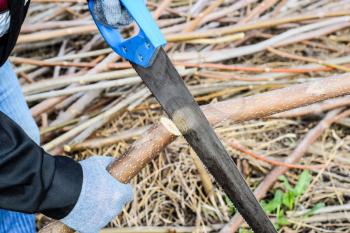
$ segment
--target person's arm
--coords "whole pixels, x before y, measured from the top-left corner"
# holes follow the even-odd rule
[[[0,112],[0,208],[29,213],[36,213],[41,212],[50,217],[57,219],[65,217],[73,208],[78,199],[81,190],[83,177],[82,168],[80,164],[69,158],[60,156],[54,157],[48,154],[40,147],[29,138],[21,128],[4,114]]]
[[[14,122],[0,111],[0,208],[5,209],[29,213],[36,213],[40,212],[50,217],[61,221],[72,228],[80,232],[97,232],[116,216],[122,209],[122,207],[133,199],[132,190],[130,185],[120,183],[109,174],[106,169],[112,158],[108,157],[94,156],[78,163],[69,158],[60,156],[52,156],[45,151],[28,137],[24,131]]]

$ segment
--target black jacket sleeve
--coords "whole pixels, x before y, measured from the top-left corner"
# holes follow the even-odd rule
[[[80,164],[69,158],[60,156],[52,156],[48,154],[39,146],[29,138],[21,128],[4,114],[0,111],[0,208],[28,213],[36,213],[40,212],[54,219],[60,219],[66,216],[73,208],[78,199],[81,190],[83,174]]]
[[[2,66],[6,61],[10,55],[17,41],[20,31],[22,25],[27,13],[30,2],[30,0],[25,4],[25,0],[8,0],[8,5],[11,19],[10,20],[10,25],[9,30],[7,34],[0,38],[0,66]]]

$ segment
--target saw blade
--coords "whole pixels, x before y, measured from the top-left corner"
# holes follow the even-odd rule
[[[227,152],[203,113],[186,86],[183,80],[162,48],[160,48],[157,53],[151,66],[146,68],[133,64],[134,68],[139,75],[161,105],[165,111],[200,158],[203,163],[234,204],[240,213],[255,232],[268,233],[276,232],[274,227],[256,199],[254,195],[246,183],[232,159]]]

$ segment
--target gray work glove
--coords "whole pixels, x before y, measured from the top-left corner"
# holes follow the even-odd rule
[[[107,166],[112,162],[113,158],[95,156],[80,162],[83,170],[83,181],[81,193],[76,204],[70,213],[64,218],[59,221],[81,233],[97,233],[120,213],[124,205],[133,200],[133,194],[131,185],[123,184],[114,179],[106,170]]]
[[[116,28],[123,26],[127,26],[133,22],[132,18],[127,11],[121,4],[119,0],[94,0],[94,5],[93,12],[95,16],[96,20],[105,25],[107,25]]]

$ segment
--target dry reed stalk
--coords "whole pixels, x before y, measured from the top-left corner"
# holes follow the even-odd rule
[[[198,15],[196,16],[194,20],[190,21],[183,31],[186,32],[190,32],[196,29],[200,24],[203,19],[209,14],[222,4],[223,4],[225,0],[215,0],[217,1],[212,2],[205,10]]]
[[[73,139],[71,140],[69,144],[75,144],[83,142],[85,140],[93,134],[93,133],[111,120],[113,116],[109,117],[111,118],[105,118],[102,120],[90,126],[84,130],[78,135]],[[117,104],[121,106],[120,110],[119,112],[123,110],[125,106],[129,112],[132,108],[138,107],[137,106],[152,94],[147,90],[149,89],[141,89],[143,90],[139,91],[143,93],[143,95],[136,99],[125,98],[123,95],[117,103]],[[131,95],[135,94],[131,90],[129,94],[128,92],[125,96]],[[106,109],[107,109],[113,106],[107,106]]]
[[[316,170],[320,169],[324,167],[323,165],[319,166],[312,166],[302,165],[287,163],[279,161],[274,160],[261,155],[259,155],[244,147],[238,143],[234,141],[226,141],[226,144],[235,149],[245,154],[246,155],[250,156],[255,159],[262,161],[274,166],[286,167],[290,169],[299,169]]]
[[[144,226],[146,227],[140,227],[120,228],[116,228],[104,229],[100,232],[103,233],[189,233],[198,232],[198,226],[186,226],[180,227],[182,226],[172,227],[150,227]],[[222,224],[212,224],[214,225],[200,227],[202,228],[199,229],[204,232],[214,232],[218,230],[222,227]]]
[[[149,127],[142,127],[140,128],[132,129],[121,132],[115,135],[110,136],[106,138],[101,138],[86,140],[84,142],[78,143],[72,145],[68,145],[64,146],[65,151],[70,152],[88,148],[99,148],[108,145],[114,144],[122,140],[126,140],[131,138],[138,137],[143,133],[149,129]]]
[[[48,32],[40,32],[34,33],[27,35],[22,35],[19,37],[17,42],[18,44],[27,43],[33,42],[44,41],[61,37],[64,37],[76,35],[90,34],[96,32],[98,30],[95,25],[88,25],[84,26],[79,26],[62,29],[53,30]]]
[[[80,63],[66,62],[56,62],[42,61],[33,59],[14,57],[13,57],[10,59],[12,63],[17,64],[28,64],[38,66],[47,66],[52,67],[50,66],[72,67],[87,68],[91,68],[95,66],[94,64],[81,62]]]
[[[183,227],[179,226],[175,227],[140,227],[120,228],[111,228],[102,230],[101,233],[182,233],[203,232],[214,232],[221,228],[223,224],[214,224],[212,225],[199,227],[197,226],[187,226]]]
[[[141,89],[143,90],[139,91],[128,97],[121,102],[117,104],[111,108],[102,113],[97,116],[92,118],[76,127],[60,136],[51,141],[43,146],[44,150],[50,151],[54,149],[54,148],[71,139],[92,125],[113,117],[122,109],[127,107],[130,103],[145,95],[145,92],[149,90],[145,89]]]
[[[56,119],[56,120],[51,123],[53,125],[61,124],[62,122],[70,120],[81,114],[85,109],[88,105],[90,105],[95,98],[100,95],[101,91],[102,90],[96,90],[98,91],[93,91],[89,92],[83,96],[73,104],[65,111],[60,113]],[[100,72],[106,68],[106,67],[109,63],[114,61],[119,58],[119,56],[113,53],[111,53],[102,61],[94,68],[87,72],[87,74],[95,74]]]
[[[58,98],[53,98],[43,101],[40,103],[32,107],[30,110],[34,118],[35,117],[36,117],[42,113],[47,112],[53,109],[52,107],[62,102],[65,98],[66,97],[56,97]],[[93,45],[96,41],[96,37],[95,37],[89,41],[80,51],[80,52],[84,53],[91,49]],[[80,71],[76,73],[74,69],[68,72],[68,75],[70,75],[74,72],[76,76],[77,75],[87,72],[88,71]],[[99,62],[98,59],[96,59],[91,62],[91,63],[98,67],[99,66],[95,63]],[[80,57],[76,57],[75,56],[74,61],[80,61]],[[66,57],[64,56],[59,56],[62,57]],[[24,87],[23,90],[24,92]]]
[[[203,63],[199,64],[186,62],[175,62],[176,65],[187,67],[206,68],[210,68],[222,70],[233,71],[253,72],[256,73],[298,73],[318,72],[323,71],[329,71],[333,69],[332,67],[325,67],[303,68],[281,68],[259,67],[252,67],[246,66],[228,65],[224,64],[208,63]],[[268,81],[268,78],[264,79]],[[344,65],[346,66],[350,66],[350,65]]]
[[[269,47],[267,50],[282,57],[287,58],[298,60],[320,64],[326,66],[346,72],[350,72],[350,68],[348,68],[344,66],[339,65],[330,63],[328,62],[313,58],[305,57],[293,54],[291,54]]]
[[[350,105],[350,97],[348,96],[343,96],[345,97],[341,97],[324,101],[324,102],[317,103],[307,106],[290,110],[288,111],[272,115],[272,116],[269,117],[276,118],[284,118],[299,117],[307,115],[314,115],[337,108],[345,107]]]
[[[130,78],[131,76],[136,75],[135,71],[131,69],[125,69],[118,71],[106,72],[95,74],[87,74],[79,76],[77,74],[73,75],[63,76],[58,79],[52,79],[39,81],[32,84],[27,85],[22,88],[25,94],[30,93],[39,93],[45,91],[63,87],[72,84],[80,83],[81,84],[86,84],[94,82],[103,81],[114,79]]]
[[[209,198],[213,198],[214,186],[212,182],[212,179],[208,172],[204,166],[202,162],[195,152],[191,147],[190,149],[190,153],[191,157],[200,177],[202,184],[206,194],[207,194]]]
[[[227,43],[243,39],[245,36],[245,34],[243,33],[236,33],[238,34],[229,35],[217,38],[200,39],[196,39],[187,41],[183,41],[189,44],[208,44],[206,45],[213,44],[218,44]]]
[[[158,19],[163,13],[166,8],[170,5],[173,0],[165,0],[163,1],[162,1],[158,8],[154,11],[153,15],[154,19]]]
[[[246,22],[250,21],[255,18],[257,17],[266,11],[271,7],[278,1],[276,0],[265,0],[263,1],[251,11],[248,15],[238,22],[238,24],[246,23]]]
[[[68,3],[66,2],[71,3],[85,3],[85,1],[83,0],[32,0],[33,3]]]
[[[22,27],[21,29],[21,33],[27,34],[43,30],[56,29],[61,28],[65,28],[68,26],[66,25],[74,26],[93,25],[93,22],[89,20],[70,20],[64,21],[66,20],[61,20],[59,21],[52,21],[39,23],[33,24],[29,24],[25,23]]]

